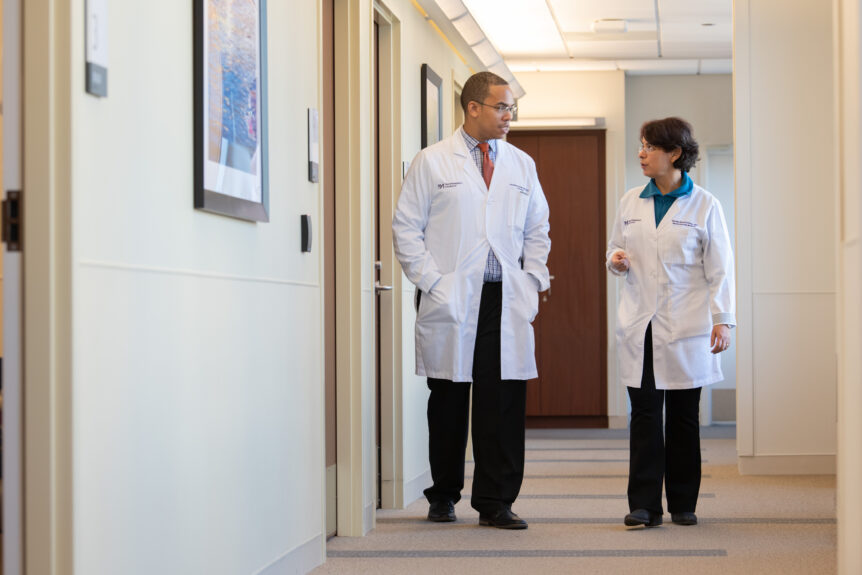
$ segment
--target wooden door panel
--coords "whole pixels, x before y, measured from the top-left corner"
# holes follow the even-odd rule
[[[607,425],[606,336],[606,273],[604,268],[605,222],[605,155],[603,130],[510,134],[508,140],[534,158],[541,183],[549,204],[552,246],[548,264],[552,277],[551,290],[540,295],[540,311],[534,324],[539,378],[528,385],[527,409],[528,421],[535,426]]]

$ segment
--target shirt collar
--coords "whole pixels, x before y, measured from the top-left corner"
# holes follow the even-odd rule
[[[468,148],[468,151],[472,151],[474,149],[479,145],[480,141],[467,133],[462,126],[460,129],[463,137]],[[487,140],[489,147],[491,151],[496,154],[497,150],[497,139],[491,139]]]
[[[693,189],[693,182],[690,177],[686,172],[682,172],[682,178],[680,186],[666,195],[670,197],[677,198],[689,195]],[[649,198],[655,196],[661,196],[663,195],[655,183],[655,179],[651,179],[640,194],[640,198]]]

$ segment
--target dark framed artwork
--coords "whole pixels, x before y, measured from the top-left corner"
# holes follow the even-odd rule
[[[247,220],[269,221],[269,202],[267,116],[266,0],[194,0],[194,208]]]
[[[442,79],[426,64],[422,64],[421,69],[421,148],[436,143],[442,139]]]

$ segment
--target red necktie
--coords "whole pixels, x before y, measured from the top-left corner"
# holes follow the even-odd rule
[[[490,188],[490,184],[494,169],[494,165],[490,157],[489,148],[489,144],[486,142],[480,142],[478,145],[483,154],[482,167],[482,172],[486,187]]]

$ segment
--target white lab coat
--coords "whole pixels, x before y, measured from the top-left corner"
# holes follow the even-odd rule
[[[652,322],[654,376],[657,389],[686,389],[700,387],[723,380],[719,356],[710,352],[710,335],[714,324],[735,325],[735,292],[733,255],[724,215],[718,199],[696,184],[690,195],[677,198],[656,229],[653,198],[639,198],[644,186],[627,191],[621,200],[607,251],[607,266],[612,273],[624,276],[617,317],[616,336],[620,378],[624,385],[636,388],[641,386],[644,352],[644,338],[648,324]],[[620,274],[610,266],[612,254],[623,249],[629,257],[630,269]]]
[[[473,356],[486,259],[491,247],[502,266],[501,379],[526,380],[537,376],[532,322],[538,311],[538,292],[549,288],[549,274],[546,264],[550,247],[548,215],[549,209],[536,173],[534,162],[527,154],[498,139],[494,174],[488,190],[459,129],[452,136],[422,150],[414,159],[403,184],[392,226],[395,252],[408,279],[422,291],[415,327],[417,375],[463,382],[472,382]]]

